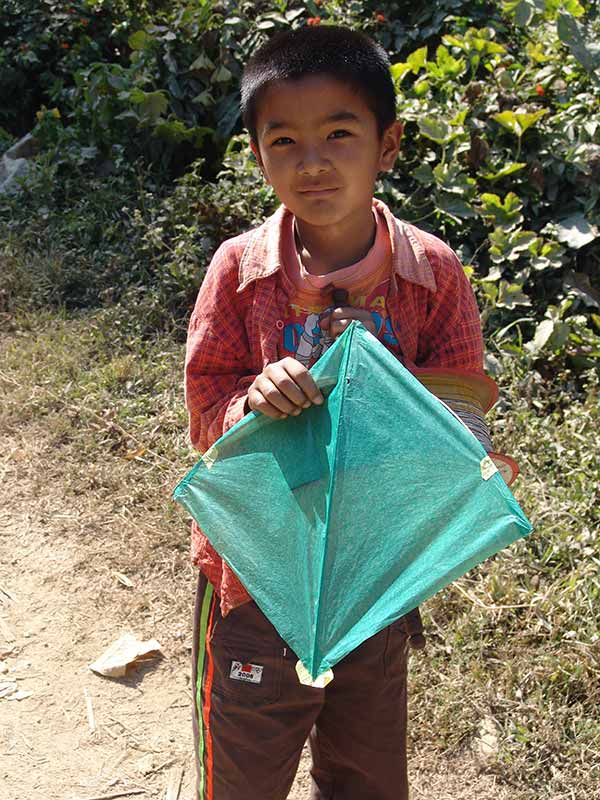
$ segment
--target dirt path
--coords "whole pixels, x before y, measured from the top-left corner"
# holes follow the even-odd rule
[[[102,530],[108,514],[101,502],[96,514],[89,507],[94,498],[69,495],[52,476],[52,444],[30,433],[0,440],[0,591],[0,797],[4,800],[74,800],[135,791],[141,797],[192,800],[193,780],[189,676],[191,637],[189,618],[193,595],[194,572],[177,565],[174,587],[165,588],[164,573],[133,580],[131,589],[122,585],[102,557],[100,543],[106,539],[92,535]],[[126,630],[145,638],[156,638],[163,647],[163,657],[150,660],[120,680],[97,677],[87,666]],[[290,798],[306,798],[307,773],[302,769]],[[10,700],[1,694],[12,686],[27,697]],[[167,596],[175,594],[177,600],[170,609]],[[50,469],[40,474],[39,463],[46,463]],[[88,715],[88,702],[92,702],[93,724]],[[180,615],[181,605],[187,606],[187,613]]]
[[[115,471],[114,461],[98,468],[94,487],[65,486],[54,443],[33,427],[0,439],[0,797],[5,800],[78,800],[112,796],[193,800],[193,779],[191,756],[189,668],[191,635],[188,623],[193,594],[194,573],[186,566],[186,545],[169,565],[161,554],[160,564],[151,564],[156,542],[146,537],[147,552],[137,565],[131,554],[138,551],[136,518],[120,512],[109,492],[101,492],[103,469]],[[470,760],[451,766],[439,763],[423,771],[423,757],[413,759],[413,799],[418,800],[470,800],[474,797],[501,800],[505,797],[492,777],[481,774]],[[94,675],[87,667],[125,630],[144,638],[156,638],[162,645],[163,657],[146,662],[122,680],[111,680]],[[309,780],[305,755],[289,800],[307,800]],[[2,697],[1,687],[10,692],[10,684],[24,694],[21,700]],[[133,587],[123,586],[114,573],[129,571]],[[91,702],[93,722],[87,711]]]
[[[2,550],[0,624],[0,656],[7,670],[0,680],[13,681],[30,696],[20,701],[0,700],[0,782],[4,800],[85,798],[130,789],[144,789],[149,797],[161,797],[170,781],[178,782],[182,769],[184,786],[189,783],[188,751],[183,733],[188,726],[190,698],[187,681],[185,631],[180,630],[176,649],[166,648],[166,658],[150,662],[123,680],[109,680],[94,675],[86,666],[126,629],[170,643],[173,639],[169,619],[141,627],[126,617],[131,615],[131,594],[138,590],[122,587],[104,566],[91,538],[78,541],[77,532],[86,525],[87,503],[73,504],[73,498],[65,498],[59,487],[43,480],[37,488],[28,480],[19,481],[44,448],[4,442],[3,477],[0,492],[0,539]],[[88,722],[86,692],[92,702],[95,731]],[[160,592],[160,587],[144,584],[142,595]]]

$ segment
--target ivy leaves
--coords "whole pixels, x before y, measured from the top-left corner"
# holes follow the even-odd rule
[[[454,19],[451,31],[443,32],[435,51],[422,45],[391,66],[399,97],[398,116],[406,121],[402,159],[394,178],[385,184],[390,202],[402,201],[402,216],[443,236],[460,252],[481,304],[486,330],[506,329],[508,337],[521,336],[520,352],[530,357],[552,352],[573,353],[574,342],[569,320],[578,316],[578,335],[592,339],[599,334],[589,310],[590,291],[579,289],[592,274],[595,255],[587,262],[587,254],[598,252],[600,216],[600,104],[595,70],[599,24],[587,18],[580,0],[510,0],[502,4],[503,19],[492,16],[484,27],[476,27],[466,19]],[[550,307],[560,308],[560,319],[548,316]],[[533,343],[526,352],[522,347],[522,337]]]

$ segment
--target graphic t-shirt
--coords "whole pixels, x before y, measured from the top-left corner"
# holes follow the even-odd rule
[[[321,322],[334,308],[332,293],[334,289],[344,289],[349,293],[348,305],[369,311],[374,321],[377,337],[390,349],[399,352],[398,342],[393,332],[386,308],[386,302],[391,274],[391,248],[388,229],[384,218],[373,209],[377,225],[374,244],[364,258],[352,265],[323,275],[315,275],[308,272],[302,263],[297,251],[294,230],[294,220],[291,214],[282,234],[282,246],[284,269],[294,288],[290,296],[285,316],[281,343],[282,357],[293,356],[309,369],[334,341],[321,326]]]

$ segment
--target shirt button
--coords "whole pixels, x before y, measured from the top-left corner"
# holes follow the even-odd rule
[[[279,330],[283,330],[284,326],[284,322],[281,320],[277,320],[276,324],[276,328]]]

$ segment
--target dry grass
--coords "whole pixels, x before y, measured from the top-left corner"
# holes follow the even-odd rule
[[[53,535],[81,543],[82,560],[91,561],[98,583],[99,608],[112,601],[115,571],[122,572],[140,584],[155,584],[158,577],[164,590],[152,598],[136,593],[134,602],[125,589],[118,595],[126,613],[188,621],[190,616],[189,582],[180,578],[189,572],[188,524],[183,513],[170,501],[170,493],[184,470],[195,461],[186,443],[185,415],[181,406],[181,345],[157,342],[133,352],[127,343],[119,347],[95,319],[59,321],[44,317],[23,320],[17,330],[0,338],[0,440],[13,443],[8,461],[17,468],[13,496],[15,505],[35,496],[42,518],[52,523]],[[60,485],[60,505],[56,508],[56,493],[47,490]],[[46,493],[51,507],[44,507]],[[26,474],[18,465],[27,465]]]

